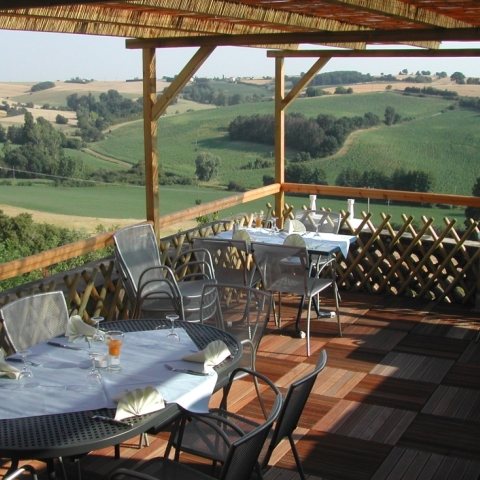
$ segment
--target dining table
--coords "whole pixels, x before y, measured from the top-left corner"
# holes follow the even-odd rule
[[[92,385],[87,376],[93,364],[87,353],[109,351],[103,342],[88,342],[85,337],[70,343],[65,335],[31,347],[27,360],[28,367],[33,373],[33,379],[26,383],[15,379],[0,377],[0,457],[12,459],[8,473],[16,469],[20,460],[32,459],[46,461],[49,478],[55,478],[54,458],[77,457],[105,447],[117,445],[133,437],[148,431],[159,431],[173,422],[180,415],[181,407],[198,412],[207,411],[211,393],[225,384],[230,374],[239,363],[242,353],[242,345],[232,334],[208,325],[178,321],[174,325],[179,338],[166,338],[172,327],[170,320],[153,318],[104,322],[101,330],[120,331],[125,335],[120,357],[121,371],[111,372],[100,368],[101,379]],[[155,387],[165,401],[165,407],[154,412],[132,416],[116,424],[98,418],[114,419],[118,398],[129,391],[148,386]],[[182,355],[200,351],[216,340],[223,340],[231,355],[211,369],[204,369],[203,364],[182,361]],[[19,354],[6,358],[7,363],[22,369]],[[165,368],[166,362],[176,370]],[[201,376],[189,372],[207,373]]]
[[[298,233],[305,241],[306,246],[309,253],[328,256],[341,252],[344,258],[347,258],[349,246],[356,241],[357,237],[353,235],[348,235],[318,232],[306,232],[291,232]],[[280,245],[284,243],[289,233],[279,229],[277,230],[269,228],[260,227],[258,228],[244,228],[252,242],[260,242],[275,245]],[[231,239],[234,234],[234,230],[226,230],[214,236],[213,238],[224,239]]]
[[[316,256],[332,257],[340,252],[346,260],[350,246],[357,241],[356,235],[349,235],[320,232],[317,233],[308,231],[302,232],[288,232],[278,228],[252,227],[240,229],[245,231],[252,242],[258,242],[276,245],[280,245],[284,244],[286,238],[292,233],[297,233],[304,239],[306,247],[311,259]],[[305,299],[303,296],[298,309],[295,325],[296,332],[301,336],[305,335],[300,328],[300,323]],[[234,230],[227,230],[216,235],[213,238],[223,239],[228,240],[233,238]],[[319,309],[318,304],[315,300],[313,303],[317,314],[319,318],[323,315]],[[328,311],[325,316],[332,315]]]

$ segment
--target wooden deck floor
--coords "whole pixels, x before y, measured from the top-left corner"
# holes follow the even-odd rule
[[[306,357],[305,341],[295,337],[293,320],[297,303],[284,305],[282,328],[278,329],[272,323],[261,344],[257,359],[257,369],[270,377],[282,389],[311,369],[321,349],[327,349],[328,361],[325,370],[320,374],[296,432],[297,446],[309,479],[369,479],[373,480],[394,479],[479,479],[480,472],[480,344],[475,341],[480,314],[467,308],[378,295],[342,293],[341,314],[344,336],[339,338],[335,319],[312,321],[312,357]],[[102,480],[114,469],[120,467],[134,467],[139,461],[163,454],[168,432],[150,438],[150,447],[138,449],[138,437],[122,447],[120,461],[113,458],[113,448],[93,452],[81,460],[83,479]],[[277,448],[266,476],[266,480],[299,479],[293,457],[286,442]],[[200,468],[207,468],[196,459],[186,455],[181,460]],[[75,469],[69,466],[73,479]]]

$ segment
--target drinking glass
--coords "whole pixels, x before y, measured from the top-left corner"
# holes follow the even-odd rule
[[[271,229],[274,234],[279,232],[279,230],[276,224],[278,217],[271,217]]]
[[[94,351],[90,351],[86,353],[90,359],[92,363],[91,369],[90,370],[87,376],[87,383],[90,385],[98,385],[101,379],[101,374],[97,368],[96,369],[96,364],[95,362],[97,358],[102,354]]]
[[[105,339],[104,334],[99,330],[100,322],[104,320],[104,317],[100,316],[92,316],[90,320],[95,326],[96,324],[96,331],[92,337],[92,341],[95,342],[103,342]]]
[[[167,338],[175,338],[178,340],[180,340],[178,333],[175,330],[175,320],[179,320],[179,316],[174,314],[168,314],[170,315],[166,315],[166,317],[171,323],[171,329],[169,333],[167,334]]]
[[[121,347],[124,342],[124,336],[123,332],[119,331],[110,331],[106,333],[106,343],[108,347],[108,366],[106,370],[110,372],[115,372],[121,370],[120,363],[120,357]]]
[[[23,350],[17,353],[22,357],[23,361],[23,367],[17,379],[21,382],[23,388],[34,388],[39,386],[39,384],[32,381],[33,377],[33,373],[27,366],[27,357],[31,354],[31,350]]]

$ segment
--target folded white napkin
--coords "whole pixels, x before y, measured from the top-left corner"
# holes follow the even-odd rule
[[[79,315],[74,315],[70,317],[67,325],[66,334],[69,342],[73,342],[79,338],[83,336],[91,337],[96,331],[96,327],[91,325],[86,324],[83,320]]]
[[[305,247],[306,247],[306,243],[303,237],[296,233],[294,233],[289,235],[285,238],[284,245],[292,246]]]
[[[148,386],[144,388],[138,388],[115,397],[114,400],[118,403],[116,411],[115,420],[121,420],[131,417],[150,413],[165,408],[165,403],[160,393],[153,386]]]
[[[240,229],[233,233],[232,238],[234,240],[242,240],[248,242],[246,243],[251,243],[251,238],[248,232],[244,229]]]
[[[20,370],[12,366],[5,362],[5,355],[3,350],[0,350],[0,376],[6,376],[9,378],[13,379],[17,379],[20,373]]]
[[[202,363],[207,367],[213,367],[219,364],[231,355],[230,351],[227,346],[224,342],[220,340],[216,340],[208,344],[206,348],[198,352],[192,354],[184,355],[181,360]]]

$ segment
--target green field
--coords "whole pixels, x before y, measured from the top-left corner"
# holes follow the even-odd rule
[[[470,110],[446,110],[452,102],[441,99],[404,96],[394,92],[379,92],[359,95],[339,95],[296,100],[288,110],[314,117],[321,113],[337,116],[358,115],[371,111],[382,118],[386,106],[392,106],[404,117],[412,117],[411,121],[390,127],[382,126],[375,129],[360,131],[353,135],[344,151],[334,157],[312,161],[327,171],[329,184],[334,184],[337,174],[345,168],[378,169],[388,172],[396,168],[419,169],[429,172],[435,177],[435,192],[470,195],[473,184],[480,171],[480,115]],[[261,186],[263,174],[273,175],[273,168],[258,170],[243,170],[239,168],[259,156],[272,159],[273,148],[269,146],[228,140],[227,124],[239,115],[274,113],[274,102],[268,101],[259,103],[216,108],[163,116],[159,121],[159,158],[165,170],[194,178],[196,157],[200,152],[209,151],[222,159],[219,177],[211,183],[211,188],[181,187],[161,187],[161,215],[193,206],[198,196],[206,203],[232,194],[222,189],[216,190],[216,186],[225,185],[232,179],[250,188]],[[49,212],[115,218],[144,218],[145,193],[143,188],[134,187],[70,188],[39,187],[12,187],[0,186],[0,202],[29,209],[41,209]],[[133,164],[143,158],[143,123],[139,121],[114,129],[106,134],[106,140],[88,145],[95,152]],[[437,218],[454,217],[463,223],[463,209],[441,210],[372,204],[371,208],[376,216],[381,212],[390,213],[400,222],[400,213],[407,213],[419,218],[423,214]],[[76,151],[67,151],[68,155],[75,155],[91,168],[122,169],[122,166]],[[238,206],[220,215],[264,209],[267,201],[273,202],[273,198]],[[346,201],[325,200],[317,206],[346,210]],[[295,197],[290,202],[299,207],[308,200]],[[366,206],[357,203],[357,218]],[[287,158],[297,153],[287,151]]]
[[[386,107],[391,105],[403,118],[410,117],[414,120],[392,127],[380,127],[374,130],[365,130],[354,135],[352,144],[342,156],[314,161],[326,170],[331,185],[341,169],[354,167],[361,171],[376,167],[389,170],[402,166],[408,169],[420,169],[434,173],[437,193],[470,193],[473,180],[480,168],[480,137],[476,132],[480,123],[479,116],[467,110],[448,111],[440,115],[452,102],[438,98],[421,98],[401,95],[393,92],[381,92],[358,95],[340,95],[296,100],[288,111],[301,113],[314,117],[321,113],[337,116],[360,115],[370,111],[382,118]],[[223,186],[233,179],[249,188],[261,187],[263,174],[273,175],[273,168],[258,170],[243,170],[239,168],[258,156],[269,158],[273,155],[273,147],[245,142],[231,142],[228,138],[228,125],[236,116],[273,113],[274,107],[273,101],[214,109],[202,112],[193,112],[183,115],[162,117],[159,121],[159,158],[164,169],[192,178],[195,172],[194,161],[199,152],[207,151],[219,156],[222,162],[217,182]],[[143,156],[143,126],[139,123],[118,129],[107,135],[107,139],[91,146],[96,152],[133,163]],[[458,165],[463,165],[452,175],[451,169]],[[287,151],[287,157],[293,157],[296,152]]]
[[[0,203],[27,209],[43,211],[56,214],[111,218],[132,218],[141,220],[145,219],[145,191],[143,187],[124,186],[82,188],[68,187],[57,187],[37,185],[28,187],[0,185]],[[370,211],[373,215],[375,225],[381,222],[380,212],[392,215],[392,222],[400,224],[402,214],[412,215],[418,220],[424,215],[435,218],[435,225],[440,225],[440,219],[447,217],[457,220],[458,224],[464,224],[464,209],[458,208],[448,210],[435,208],[413,207],[371,203],[369,208],[366,201],[357,201],[355,205],[355,218],[361,218],[361,211]],[[229,192],[220,190],[190,187],[175,187],[160,187],[160,214],[163,215],[195,206],[196,199],[200,198],[203,204],[233,195]],[[224,218],[234,213],[246,212],[251,213],[262,210],[266,211],[267,202],[274,205],[274,196],[239,205],[220,212],[220,218]],[[334,200],[327,197],[322,199],[317,197],[317,208],[329,208],[335,211],[347,210],[347,200]],[[297,208],[310,204],[307,197],[287,197],[285,202]]]

